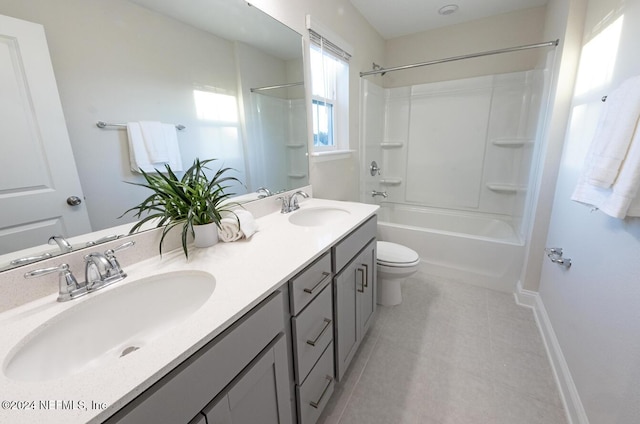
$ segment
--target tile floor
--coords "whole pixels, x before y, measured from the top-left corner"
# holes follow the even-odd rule
[[[318,423],[327,424],[567,424],[566,418],[548,359],[531,310],[516,305],[513,295],[489,290],[463,283],[431,276],[419,270],[403,287],[403,304],[393,307],[379,307],[377,316],[342,382],[338,386]]]

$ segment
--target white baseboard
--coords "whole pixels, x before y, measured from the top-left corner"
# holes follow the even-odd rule
[[[534,315],[545,346],[560,393],[569,424],[590,424],[565,359],[545,308],[539,293],[523,289],[519,280],[515,294],[516,304],[534,309]]]

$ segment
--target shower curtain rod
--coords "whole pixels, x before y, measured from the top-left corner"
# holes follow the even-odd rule
[[[437,64],[460,60],[485,56],[531,49],[536,48],[555,46],[559,45],[559,39],[555,39],[557,40],[540,43],[520,46],[476,53],[452,57],[425,62],[406,65],[389,68],[382,68],[360,73],[360,77],[377,74],[384,74],[388,72],[396,71]]]
[[[285,88],[303,85],[305,83],[303,82],[294,82],[296,83],[291,83],[279,85],[269,86],[257,88],[250,88],[250,91],[253,92],[270,90],[274,89]]]

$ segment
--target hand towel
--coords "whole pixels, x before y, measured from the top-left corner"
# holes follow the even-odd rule
[[[161,124],[158,126],[153,125],[154,131],[143,130],[144,125],[139,122],[128,122],[127,129],[130,157],[130,167],[132,171],[137,172],[141,169],[150,173],[164,170],[164,165],[169,164],[173,171],[183,171],[182,161],[178,144],[176,129],[174,125],[170,124]],[[151,159],[146,138],[152,135],[157,140],[163,139],[161,143],[163,147],[165,161],[155,161]]]
[[[179,147],[176,127],[174,124],[170,124],[162,123],[162,129],[166,144],[167,148],[168,159],[168,163],[174,172],[178,172],[183,171],[182,160]]]
[[[169,158],[167,142],[166,137],[162,122],[150,121],[140,121],[139,123],[145,148],[150,162],[153,163],[169,163]]]
[[[224,242],[232,242],[240,239],[244,237],[248,239],[258,230],[257,225],[253,216],[251,213],[245,210],[234,210],[235,215],[231,213],[229,213],[222,218],[220,223],[219,236],[220,240]]]
[[[603,188],[611,187],[618,176],[622,163],[626,156],[640,116],[640,76],[636,76],[625,81],[607,97],[587,158],[585,169],[585,180],[591,185]]]
[[[218,231],[219,240],[226,242],[232,242],[238,240],[242,237],[242,234],[239,227],[237,218],[234,216],[230,217],[226,217],[222,218],[220,223],[220,227]]]
[[[613,217],[622,219],[626,216],[640,216],[640,208],[637,201],[634,202],[640,188],[640,128],[637,128],[632,138],[616,179],[611,187],[605,188],[592,184],[590,179],[584,174],[580,177],[571,199],[591,206],[595,206],[603,212]]]
[[[236,210],[235,212],[240,222],[240,229],[244,237],[248,239],[258,230],[257,224],[254,217],[249,211],[245,210]]]

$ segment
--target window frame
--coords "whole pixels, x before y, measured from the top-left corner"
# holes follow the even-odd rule
[[[312,119],[312,137],[310,145],[310,156],[314,157],[329,156],[335,157],[342,154],[350,154],[349,145],[349,60],[352,54],[328,40],[308,25],[310,37],[309,46],[309,56],[319,54],[323,65],[325,60],[336,61],[339,65],[335,67],[336,71],[333,76],[335,80],[326,85],[334,88],[334,98],[328,98],[321,95],[315,94],[313,83],[314,61],[317,67],[317,60],[309,59],[311,82],[311,100],[310,104]],[[317,136],[316,129],[319,125],[318,116],[315,110],[321,104],[330,105],[331,112],[328,125],[332,132],[332,144],[324,145],[316,144]],[[324,80],[324,69],[321,76]],[[310,18],[308,15],[308,24]]]

